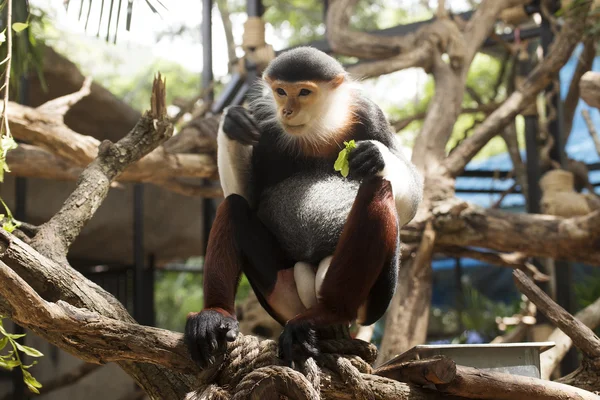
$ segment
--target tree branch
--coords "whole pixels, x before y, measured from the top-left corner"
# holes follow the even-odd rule
[[[75,190],[65,202],[60,211],[47,222],[41,226],[40,230],[32,240],[32,244],[37,250],[55,260],[66,260],[66,253],[85,225],[92,217],[108,193],[112,181],[130,164],[137,161],[171,136],[173,132],[173,127],[167,118],[165,100],[165,88],[160,76],[154,80],[151,103],[151,110],[145,113],[132,130],[122,139],[115,144],[105,141],[99,146],[97,158],[89,164],[82,174]]]
[[[597,132],[588,110],[583,110],[581,111],[585,121],[588,128],[589,133],[594,143],[597,154],[600,156],[600,137]]]
[[[564,384],[523,376],[497,372],[485,371],[463,366],[456,366],[456,378],[450,383],[446,385],[435,385],[440,391],[469,398],[484,399],[499,399],[540,400],[563,399],[598,400],[598,395]]]
[[[600,265],[600,211],[593,212],[585,216],[565,218],[543,215],[505,212],[500,210],[486,209],[454,199],[440,204],[433,209],[434,218],[433,223],[438,234],[436,242],[441,248],[448,246],[467,246],[487,248],[501,252],[521,252],[533,257],[545,257],[583,262],[592,265]],[[401,233],[406,243],[413,243],[421,239],[420,230],[416,230],[409,225]]]
[[[351,12],[359,0],[335,0],[330,3],[327,14],[327,37],[331,46],[336,53],[367,59],[378,59],[396,56],[412,48],[414,40],[414,35],[396,36],[382,36],[361,32],[352,31],[349,27]]]
[[[533,70],[519,89],[511,94],[509,98],[476,129],[473,135],[461,143],[448,157],[445,164],[451,176],[456,176],[461,173],[466,165],[479,151],[484,145],[511,121],[534,100],[536,95],[541,91],[545,89],[560,69],[568,60],[573,50],[582,37],[585,26],[585,19],[592,2],[584,2],[581,7],[575,7],[570,10],[563,26],[552,45],[548,56],[539,64]]]
[[[527,261],[527,256],[522,253],[513,253],[507,254],[487,252],[478,251],[476,250],[452,246],[443,248],[439,251],[449,256],[456,257],[462,257],[474,259],[499,266],[507,267],[513,269],[518,269],[524,272],[538,282],[545,282],[549,281],[550,277],[538,270],[535,266]]]
[[[92,77],[86,77],[80,90],[74,93],[53,99],[37,107],[36,110],[44,114],[50,114],[56,117],[62,123],[66,113],[70,110],[72,106],[91,93],[91,89]]]
[[[367,62],[361,62],[348,67],[347,71],[356,76],[363,79],[375,77],[414,67],[418,67],[428,69],[431,62],[431,52],[432,50],[430,42],[424,42],[423,45],[409,50],[398,55],[380,60]]]
[[[586,72],[591,70],[596,53],[596,41],[594,35],[584,40],[584,49],[579,57],[577,65],[572,78],[568,92],[564,102],[564,109],[563,113],[564,117],[565,144],[567,141],[572,129],[573,120],[580,96],[580,82],[582,77]]]
[[[600,341],[593,331],[580,321],[575,318],[556,303],[521,271],[515,270],[513,273],[514,279],[518,289],[529,298],[546,317],[572,339],[574,344],[589,358],[596,359],[600,358]]]
[[[540,355],[541,375],[542,379],[549,379],[553,372],[558,366],[571,347],[572,343],[572,339],[559,328],[556,328],[548,338],[548,341],[554,342],[555,346]],[[575,315],[575,318],[592,330],[596,328],[600,325],[600,298],[593,303],[589,305]]]
[[[75,166],[72,162],[55,155],[48,151],[39,147],[21,143],[17,148],[7,153],[7,162],[11,169],[11,173],[16,176],[58,180],[76,181],[83,171],[82,167]],[[180,182],[175,178],[171,179],[159,180],[149,174],[143,174],[148,176],[138,176],[124,173],[115,180],[121,182],[144,182],[148,180],[153,184],[173,192],[188,196],[194,196],[206,198],[223,198],[222,189],[218,186],[202,186]],[[191,166],[193,159],[204,158],[211,164],[210,168],[214,168],[214,159],[209,156],[180,154],[177,158],[184,159],[189,158],[185,163]]]
[[[155,328],[146,327],[133,323],[128,323],[105,317],[95,312],[74,307],[63,301],[52,303],[44,300],[15,272],[0,260],[0,296],[9,303],[13,311],[10,318],[20,325],[29,328],[37,334],[47,339],[52,336],[47,332],[69,339],[60,342],[58,346],[87,362],[103,364],[109,362],[126,360],[152,363],[174,368],[186,373],[193,373],[198,370],[191,360],[183,343],[182,335]]]
[[[82,135],[72,130],[62,122],[62,114],[50,113],[54,106],[48,107],[46,111],[25,106],[10,102],[8,110],[10,114],[10,126],[15,138],[23,141],[31,145],[39,146],[69,163],[72,174],[76,167],[83,168],[89,164],[97,157],[101,142],[93,137]],[[119,177],[119,181],[130,181],[154,183],[160,186],[163,181],[183,177],[208,178],[215,178],[217,174],[217,168],[214,156],[205,154],[174,154],[167,151],[164,146],[160,146],[137,162],[127,167]],[[58,108],[72,100],[69,95],[55,100],[61,100]],[[50,157],[42,157],[51,162]],[[17,167],[14,172],[22,169]],[[64,172],[57,171],[61,176]],[[25,159],[20,161],[25,164]],[[39,151],[37,156],[41,157]]]

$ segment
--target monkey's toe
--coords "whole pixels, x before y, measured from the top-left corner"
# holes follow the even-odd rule
[[[289,365],[291,366],[293,362],[310,357],[317,357],[319,354],[316,332],[310,323],[304,322],[296,323],[288,322],[285,327],[279,338],[279,357]]]

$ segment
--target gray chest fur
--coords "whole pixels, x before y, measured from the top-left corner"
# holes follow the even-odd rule
[[[309,262],[315,264],[327,256],[332,255],[358,190],[358,183],[335,175],[325,176],[295,175],[267,189],[261,194],[258,210],[258,216],[276,236],[283,247],[294,260]]]

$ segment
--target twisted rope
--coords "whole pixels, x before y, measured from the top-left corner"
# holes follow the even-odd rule
[[[361,400],[374,400],[374,395],[362,376],[373,372],[370,363],[375,361],[377,354],[376,347],[369,343],[350,338],[347,329],[343,329],[320,333],[321,340],[319,344],[321,353],[316,359],[310,358],[299,364],[301,372],[285,366],[277,356],[277,343],[272,340],[260,340],[256,337],[240,335],[227,349],[222,363],[211,370],[203,371],[201,377],[206,383],[196,391],[188,394],[185,400],[231,400],[254,399],[279,399],[281,395],[291,399],[306,400],[320,400],[321,368],[325,368],[333,373],[337,374],[344,383],[351,387],[357,398]]]

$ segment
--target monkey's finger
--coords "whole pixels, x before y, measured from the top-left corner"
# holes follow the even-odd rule
[[[185,329],[186,335],[185,334],[186,344],[191,358],[196,362],[198,362],[200,358],[199,346],[197,341],[198,335],[198,322],[197,318],[192,317],[187,320]]]
[[[308,355],[312,357],[317,357],[319,353],[316,343],[317,342],[315,332],[311,329],[302,330],[297,332],[297,338],[300,345],[304,352]]]
[[[290,331],[285,329],[280,336],[279,339],[278,354],[279,358],[283,360],[287,365],[287,366],[292,367],[293,363],[292,356],[293,358],[293,339],[292,335]]]
[[[248,112],[244,112],[241,117],[245,120],[245,124],[250,127],[252,131],[257,133],[258,135],[259,133],[259,128],[255,120]]]
[[[225,336],[226,340],[230,342],[232,342],[236,340],[239,333],[239,330],[237,326],[236,326],[227,331],[227,332]]]
[[[208,361],[210,356],[209,348],[208,335],[211,329],[211,324],[208,323],[207,319],[203,319],[200,323],[198,330],[199,333],[197,342],[196,344],[199,350],[200,356],[200,366],[205,369],[208,365]]]
[[[251,145],[256,143],[258,139],[258,133],[253,133],[250,127],[246,125],[238,119],[234,118],[226,118],[223,127],[224,132],[232,139],[240,142],[245,145]]]

